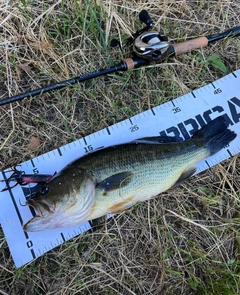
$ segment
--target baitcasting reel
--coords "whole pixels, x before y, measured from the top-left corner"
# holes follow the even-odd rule
[[[127,44],[132,44],[133,48],[133,53],[138,57],[150,62],[160,62],[162,61],[174,53],[174,49],[173,45],[168,42],[167,36],[156,31],[147,31],[153,27],[153,21],[146,10],[142,10],[139,15],[139,20],[146,24],[146,27],[138,31],[129,38]],[[113,47],[120,45],[118,40],[112,40],[111,45]]]
[[[166,36],[155,31],[149,31],[151,32],[147,32],[143,33],[134,40],[133,46],[133,50],[134,52],[137,56],[142,58],[151,62],[160,62],[167,58],[169,56],[174,52],[174,48],[172,44],[168,43],[168,40]]]
[[[159,62],[164,60],[170,55],[174,53],[173,45],[168,42],[167,36],[156,31],[148,31],[153,25],[153,21],[146,10],[142,10],[139,15],[139,20],[147,25],[141,30],[136,32],[132,37],[133,51],[135,55],[146,60],[150,62]]]

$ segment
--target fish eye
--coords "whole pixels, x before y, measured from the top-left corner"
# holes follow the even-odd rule
[[[41,188],[40,191],[41,195],[46,195],[49,191],[49,187],[47,186],[45,186]]]

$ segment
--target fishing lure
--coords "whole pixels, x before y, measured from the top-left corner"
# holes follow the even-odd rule
[[[11,175],[11,176],[4,180],[0,180],[1,182],[5,181],[7,185],[1,192],[6,191],[15,187],[18,185],[24,186],[29,184],[32,183],[41,184],[45,184],[49,182],[53,177],[55,175],[43,174],[27,174],[23,171],[17,169],[16,166],[9,170],[14,172]],[[10,182],[16,182],[14,185],[10,186]]]

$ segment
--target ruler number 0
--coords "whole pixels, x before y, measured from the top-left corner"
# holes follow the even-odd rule
[[[33,246],[33,242],[30,240],[26,243],[28,248],[34,247]]]
[[[222,93],[222,90],[219,88],[218,88],[214,90],[214,94],[216,95]]]

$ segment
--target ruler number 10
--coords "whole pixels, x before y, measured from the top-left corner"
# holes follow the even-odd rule
[[[219,88],[218,88],[214,90],[214,94],[216,94],[214,95],[222,93],[222,90]]]

